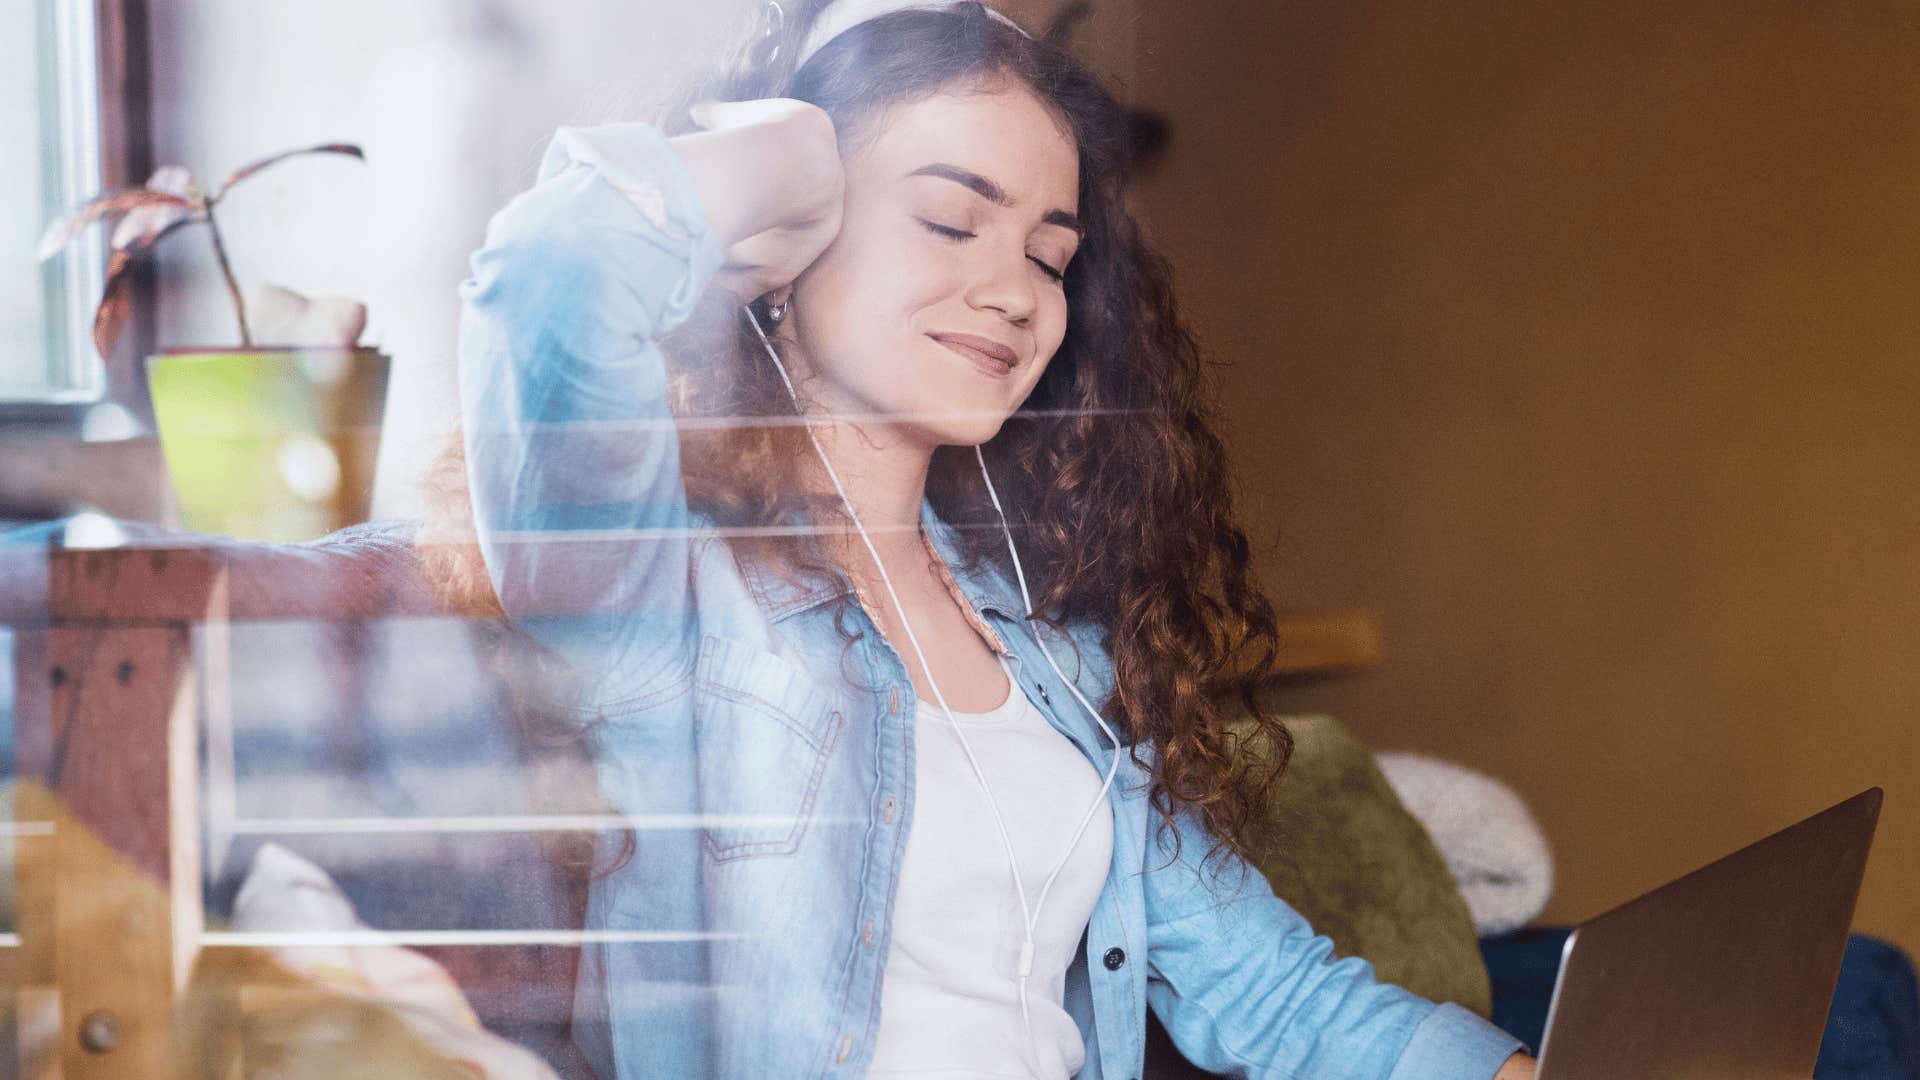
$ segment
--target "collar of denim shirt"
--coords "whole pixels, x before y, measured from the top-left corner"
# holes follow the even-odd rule
[[[989,563],[969,565],[959,545],[959,529],[940,518],[929,499],[922,499],[921,523],[928,540],[946,568],[954,585],[977,612],[995,611],[1016,622],[1025,619],[1025,608],[1015,585]],[[772,618],[777,620],[853,592],[852,582],[842,573],[830,579],[811,577],[797,581],[762,563],[753,562],[742,567],[743,575]],[[1000,531],[998,521],[980,527]]]

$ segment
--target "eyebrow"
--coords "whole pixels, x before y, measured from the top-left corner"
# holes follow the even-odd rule
[[[1013,200],[1004,189],[985,176],[950,164],[932,163],[914,170],[908,176],[929,176],[944,179],[961,185],[998,206],[1007,207],[1013,206]],[[1043,223],[1065,228],[1084,236],[1084,227],[1075,215],[1063,209],[1052,209],[1042,216]]]

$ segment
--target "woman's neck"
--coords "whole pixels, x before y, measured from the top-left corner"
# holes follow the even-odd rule
[[[858,424],[843,420],[816,426],[814,430],[869,538],[891,569],[920,548],[919,531],[932,450],[891,424]],[[856,534],[829,539],[829,547],[843,566],[865,569],[872,559]],[[823,491],[832,492],[831,482],[822,473],[817,480]]]

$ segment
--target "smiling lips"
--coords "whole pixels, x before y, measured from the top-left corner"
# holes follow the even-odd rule
[[[1011,374],[1018,361],[1018,356],[1010,347],[988,338],[962,333],[938,333],[928,335],[952,351],[973,363],[983,373],[996,377],[1005,377]]]

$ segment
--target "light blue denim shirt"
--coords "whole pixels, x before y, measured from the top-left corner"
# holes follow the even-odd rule
[[[569,660],[581,677],[580,719],[591,724],[603,795],[634,824],[635,856],[592,888],[575,1007],[576,1037],[606,1077],[843,1077],[864,1075],[874,1044],[895,893],[915,806],[913,688],[903,661],[840,582],[799,585],[735,555],[724,534],[687,506],[658,336],[685,319],[723,260],[691,181],[658,131],[635,122],[556,133],[536,184],[496,214],[461,292],[460,386],[473,504],[490,579],[514,623]],[[1135,1080],[1142,1069],[1146,1010],[1152,1007],[1188,1059],[1214,1073],[1252,1077],[1487,1078],[1520,1043],[1467,1011],[1378,983],[1364,960],[1342,959],[1241,860],[1202,862],[1212,843],[1197,814],[1179,814],[1179,844],[1145,799],[1146,774],[1123,748],[1115,784],[1112,865],[1065,985],[1064,1003],[1086,1042],[1084,1077]],[[993,567],[962,565],[953,529],[927,509],[922,519],[959,595],[1006,650],[1012,670],[1054,726],[1104,775],[1114,751],[1048,666],[1011,584]],[[1066,673],[1095,704],[1108,699],[1113,679],[1098,627],[1081,626],[1049,640]]]

